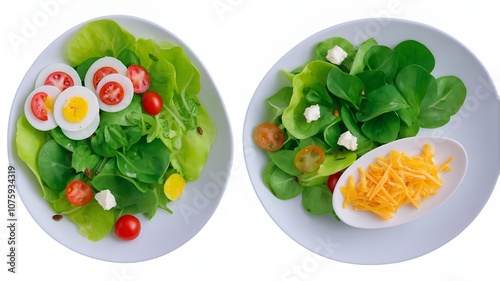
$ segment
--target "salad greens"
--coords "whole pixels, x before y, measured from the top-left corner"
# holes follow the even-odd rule
[[[421,128],[435,128],[445,125],[463,104],[466,96],[466,87],[458,77],[450,76],[435,78],[432,74],[435,64],[435,58],[429,49],[421,43],[414,40],[406,40],[393,47],[381,45],[372,37],[356,47],[342,37],[332,37],[316,44],[313,59],[291,71],[282,71],[290,82],[266,100],[272,112],[270,121],[279,127],[284,135],[284,142],[278,151],[266,151],[270,161],[263,171],[263,180],[268,189],[279,199],[286,200],[302,195],[302,207],[313,215],[334,214],[331,201],[333,188],[328,181],[329,177],[343,171],[359,157],[380,145],[398,139],[417,135]],[[308,145],[319,146],[325,153],[324,160],[314,172],[300,173],[294,161],[301,150]],[[348,55],[338,66],[326,59],[327,52],[336,46],[341,47]],[[357,149],[351,151],[338,144],[339,136],[348,131],[357,139]],[[305,109],[313,105],[318,105],[320,109],[320,118],[308,123],[304,115]]]
[[[47,132],[38,131],[31,126],[23,114],[17,122],[16,144],[19,156],[33,172],[41,188],[41,194],[55,212],[65,215],[77,225],[81,234],[93,241],[101,240],[110,232],[117,218],[123,214],[143,214],[151,220],[159,208],[171,212],[167,206],[169,200],[163,192],[163,184],[168,176],[174,172],[178,173],[187,181],[196,181],[203,169],[216,136],[216,126],[200,102],[197,96],[201,89],[199,73],[182,48],[169,42],[156,42],[150,39],[136,38],[112,20],[97,20],[84,25],[67,45],[67,62],[76,69],[82,80],[91,64],[101,57],[110,56],[117,58],[126,65],[139,64],[147,70],[151,78],[150,90],[158,93],[163,98],[163,108],[159,115],[149,115],[143,111],[139,95],[135,95],[130,105],[120,112],[100,112],[100,125],[90,138],[76,141],[65,136],[59,127]],[[95,191],[110,190],[118,204],[110,210],[104,210],[94,198],[88,205],[77,207],[70,204],[65,195],[65,189],[69,182],[76,179],[86,181]]]

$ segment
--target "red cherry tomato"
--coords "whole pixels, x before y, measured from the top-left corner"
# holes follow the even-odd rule
[[[312,172],[318,169],[320,165],[324,162],[325,157],[325,153],[323,149],[316,145],[310,145],[305,147],[298,152],[294,160],[294,164],[297,169],[298,170],[303,173],[307,173]]]
[[[74,82],[72,77],[68,74],[64,72],[60,71],[58,71],[51,73],[46,79],[44,85],[51,85],[56,87],[60,90],[62,91],[68,88],[69,87],[74,86]]]
[[[112,81],[105,83],[100,90],[99,95],[100,100],[104,103],[108,105],[114,105],[118,104],[123,100],[124,94],[124,89],[121,84],[115,81]]]
[[[267,151],[276,151],[280,149],[283,144],[285,139],[282,130],[275,124],[269,122],[260,123],[256,128],[254,132],[254,139],[257,145],[261,148]]]
[[[115,233],[118,238],[125,240],[132,240],[138,237],[139,234],[141,230],[141,224],[139,220],[135,216],[131,215],[123,215],[116,221],[115,226]]]
[[[94,88],[97,88],[98,83],[106,76],[110,74],[118,73],[118,71],[112,67],[110,67],[106,66],[99,69],[94,73],[93,80],[93,84]]]
[[[142,97],[142,105],[145,111],[150,114],[152,115],[156,115],[160,113],[163,107],[163,101],[161,97],[158,93],[149,91],[149,92],[144,93]]]
[[[92,199],[94,194],[92,188],[85,182],[81,180],[75,180],[70,182],[66,188],[65,193],[66,191],[66,196],[71,205],[78,206],[83,206],[89,203]]]
[[[148,89],[150,85],[150,76],[146,69],[142,66],[133,64],[134,65],[130,65],[127,69],[126,75],[132,82],[134,90],[134,93],[139,94],[145,93]]]
[[[338,172],[329,176],[327,183],[329,189],[333,194],[336,185],[338,181],[342,174],[342,172]]]
[[[31,108],[32,112],[36,118],[42,121],[47,121],[48,119],[47,113],[47,109],[45,104],[48,94],[44,92],[38,92],[32,97],[31,104]]]

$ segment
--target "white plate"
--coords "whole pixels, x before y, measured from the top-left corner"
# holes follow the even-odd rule
[[[313,252],[328,258],[339,261],[358,264],[382,264],[398,262],[418,257],[441,247],[459,234],[474,220],[488,200],[498,178],[500,170],[500,132],[499,99],[493,83],[487,71],[470,50],[455,39],[443,32],[427,25],[404,20],[382,18],[384,19],[365,19],[348,22],[328,28],[309,37],[288,52],[270,69],[257,88],[248,108],[243,131],[245,158],[248,172],[256,193],[265,209],[280,228],[299,244]],[[469,91],[464,105],[448,124],[441,128],[433,130],[421,130],[419,136],[438,136],[456,139],[464,146],[469,157],[468,171],[460,187],[451,198],[430,215],[404,225],[382,229],[361,229],[352,227],[337,221],[331,216],[318,217],[307,214],[301,207],[300,196],[288,201],[277,200],[267,189],[262,181],[262,171],[268,160],[264,152],[253,143],[252,134],[255,126],[271,117],[265,100],[288,82],[280,70],[293,70],[312,58],[314,48],[317,43],[333,36],[344,37],[357,45],[370,37],[374,37],[380,44],[392,46],[406,39],[415,39],[425,44],[435,56],[436,64],[433,74],[436,76],[455,75],[461,78]]]
[[[371,229],[392,227],[407,223],[415,220],[430,213],[449,199],[458,188],[466,172],[468,161],[466,152],[462,145],[453,139],[436,137],[414,137],[397,140],[381,146],[367,153],[360,158],[348,168],[344,172],[340,178],[334,191],[332,203],[336,214],[343,222],[351,226],[360,228]],[[433,158],[436,164],[440,165],[449,159],[449,157],[453,157],[452,161],[449,165],[452,169],[449,171],[438,174],[444,183],[436,194],[423,201],[418,209],[410,204],[400,207],[391,220],[384,220],[374,213],[363,211],[356,211],[350,206],[343,208],[345,198],[342,193],[340,187],[347,185],[349,176],[352,175],[356,184],[359,180],[359,175],[358,168],[360,167],[367,171],[369,165],[373,163],[377,157],[386,157],[393,149],[397,151],[403,152],[410,156],[420,155],[424,144],[429,144],[434,150],[435,154]]]
[[[39,56],[27,72],[18,89],[11,109],[8,131],[8,150],[10,163],[17,169],[17,188],[22,201],[35,221],[53,238],[67,247],[84,255],[98,259],[115,262],[130,262],[143,261],[164,255],[176,249],[194,237],[208,221],[215,211],[226,188],[233,156],[233,141],[227,115],[215,84],[200,61],[190,49],[172,33],[153,23],[142,19],[126,16],[111,16],[106,18],[114,20],[137,38],[151,38],[157,41],[170,41],[182,47],[200,73],[202,89],[199,98],[217,126],[217,136],[202,174],[198,181],[187,184],[183,197],[169,206],[174,211],[173,216],[160,209],[151,222],[143,219],[140,237],[130,242],[120,241],[111,234],[99,242],[91,242],[79,234],[74,224],[67,219],[57,222],[52,219],[54,213],[42,198],[34,176],[17,154],[15,143],[16,123],[23,112],[23,102],[33,88],[38,73],[48,64],[65,60],[65,47],[68,41],[85,23],[79,25],[67,31],[48,46]]]

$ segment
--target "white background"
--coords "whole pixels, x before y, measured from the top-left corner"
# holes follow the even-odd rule
[[[6,218],[0,229],[0,280],[100,280],[107,281],[168,280],[394,280],[460,281],[471,280],[498,280],[499,275],[497,254],[500,250],[500,195],[499,184],[486,205],[475,221],[457,237],[442,247],[424,256],[408,261],[389,265],[371,266],[352,265],[329,260],[315,255],[293,241],[269,217],[257,198],[246,172],[241,141],[244,114],[256,87],[271,66],[286,52],[305,38],[327,27],[355,19],[380,16],[413,20],[436,27],[456,38],[471,49],[488,70],[497,87],[500,85],[500,44],[498,28],[500,22],[496,0],[454,1],[362,0],[353,1],[311,0],[270,0],[125,1],[95,1],[41,0],[37,1],[2,1],[0,5],[1,89],[0,98],[1,130],[0,146],[6,150],[6,132],[11,103],[21,80],[35,58],[57,37],[73,26],[96,17],[113,14],[126,14],[145,18],[161,25],[175,34],[193,50],[211,74],[225,103],[232,127],[234,142],[234,167],[225,193],[217,211],[202,231],[186,244],[168,255],[142,263],[122,264],[98,261],[78,254],[64,247],[47,235],[31,218],[20,200],[18,204],[18,274],[7,273],[6,189],[0,192],[0,218]],[[21,34],[26,22],[37,23],[36,30],[27,36]],[[16,45],[8,39],[14,35],[24,36],[25,41]],[[7,169],[8,159],[3,155],[1,168]]]

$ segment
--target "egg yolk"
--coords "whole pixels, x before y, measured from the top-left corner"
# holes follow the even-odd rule
[[[86,116],[88,111],[88,104],[86,100],[84,98],[80,97],[73,97],[68,100],[63,108],[63,115],[66,120],[70,122],[74,122],[74,123],[82,121]]]
[[[54,99],[51,96],[47,95],[44,101],[45,109],[47,114],[53,112],[54,103]]]

